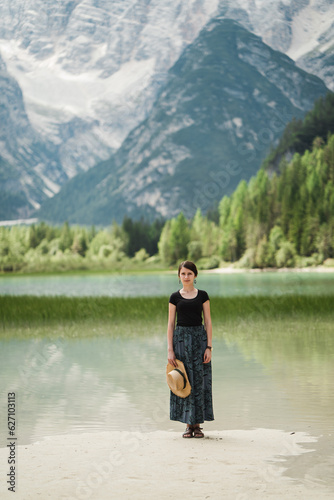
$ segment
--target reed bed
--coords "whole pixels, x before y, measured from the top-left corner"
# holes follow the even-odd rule
[[[143,325],[166,324],[168,313],[168,297],[142,297],[130,298],[94,297],[36,296],[0,296],[0,329],[4,330],[17,327],[24,328],[30,328],[39,326],[79,324],[97,325],[102,323],[115,325],[126,324]],[[330,295],[292,295],[272,296],[211,297],[211,303],[212,319],[215,324],[246,323],[297,318],[303,318],[314,321],[325,318],[334,320],[334,294]]]

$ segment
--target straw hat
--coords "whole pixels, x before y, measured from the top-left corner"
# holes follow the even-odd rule
[[[173,393],[178,396],[182,398],[186,398],[191,392],[191,387],[184,365],[180,360],[176,359],[177,367],[175,367],[168,363],[166,371],[167,377],[167,383]]]

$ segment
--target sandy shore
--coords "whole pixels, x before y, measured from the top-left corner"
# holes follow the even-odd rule
[[[204,439],[182,439],[179,432],[158,431],[145,433],[120,431],[53,436],[32,444],[17,447],[17,463],[16,494],[8,492],[6,482],[8,449],[0,448],[1,480],[0,498],[22,500],[50,499],[56,500],[91,499],[95,500],[124,499],[220,499],[229,500],[278,499],[333,499],[333,493],[313,479],[308,471],[298,470],[299,480],[289,476],[288,462],[293,458],[295,470],[301,457],[312,452],[317,439],[302,433],[288,433],[278,430],[258,429],[254,430],[209,431]]]

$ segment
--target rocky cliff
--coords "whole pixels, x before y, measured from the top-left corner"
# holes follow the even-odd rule
[[[58,192],[59,186],[67,180],[61,168],[56,147],[50,141],[42,140],[31,125],[25,110],[22,93],[20,88],[14,78],[9,75],[5,64],[0,56],[0,189],[0,219],[10,219],[15,215],[23,218],[28,216],[31,211],[37,209],[42,201]]]
[[[148,118],[132,131],[119,150],[111,159],[72,179],[58,195],[44,204],[37,216],[50,220],[108,224],[114,219],[120,221],[125,214],[137,218],[142,215],[151,218],[158,216],[170,217],[182,210],[188,216],[193,215],[198,205],[204,211],[225,194],[231,193],[241,178],[248,179],[255,173],[272,144],[277,140],[286,124],[293,116],[301,118],[317,98],[328,90],[321,80],[300,70],[291,59],[279,52],[273,50],[236,22],[219,17],[207,25],[170,70],[166,85],[160,94]]]
[[[104,0],[3,0],[0,5],[0,51],[12,81],[16,81],[22,91],[16,105],[22,108],[38,143],[46,151],[43,165],[37,160],[35,172],[40,178],[26,184],[25,190],[20,193],[31,201],[12,212],[12,218],[29,211],[59,190],[65,181],[107,159],[118,150],[129,133],[149,116],[156,100],[169,78],[169,70],[176,62],[186,47],[193,43],[202,28],[218,14],[237,21],[250,31],[259,35],[271,47],[286,53],[310,72],[319,74],[331,88],[333,80],[333,51],[331,43],[333,35],[334,5],[326,0],[179,0],[171,3],[166,0],[127,0],[108,2]],[[27,149],[11,166],[19,172],[31,167]],[[3,136],[4,156],[11,147]],[[20,121],[15,124],[20,129]],[[15,148],[20,149],[19,141]]]

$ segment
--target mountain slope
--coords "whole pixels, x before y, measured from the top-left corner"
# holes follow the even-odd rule
[[[290,160],[295,153],[303,154],[307,150],[312,151],[314,140],[319,137],[324,143],[327,139],[329,134],[334,134],[334,93],[330,93],[324,98],[320,98],[315,103],[313,108],[308,112],[303,120],[294,120],[287,125],[281,137],[277,146],[265,159],[263,163],[263,167],[271,172],[279,169],[282,158]]]
[[[334,34],[334,4],[325,0],[178,0],[172,2],[165,0],[63,0],[56,2],[52,0],[3,0],[0,4],[0,52],[7,65],[7,71],[23,90],[18,105],[23,98],[26,116],[34,130],[38,142],[58,158],[57,167],[46,157],[36,170],[36,183],[42,187],[35,190],[35,181],[26,187],[27,203],[16,210],[14,203],[12,217],[19,212],[29,214],[32,205],[38,206],[46,191],[51,197],[64,181],[108,158],[119,148],[128,134],[148,116],[157,97],[169,78],[168,71],[178,59],[185,47],[194,41],[202,27],[219,12],[223,17],[234,19],[259,36],[270,46],[287,54],[306,70],[323,78],[329,88],[334,88],[333,38]],[[18,161],[10,165],[26,178],[25,169],[29,168],[31,160],[27,148]],[[50,186],[45,187],[45,178]],[[4,143],[5,149],[11,146]]]
[[[150,218],[157,216],[170,217],[182,210],[190,217],[199,205],[205,211],[216,200],[233,191],[241,178],[248,179],[255,173],[269,149],[270,144],[277,140],[285,125],[293,116],[302,117],[318,96],[326,94],[327,89],[321,80],[300,70],[288,57],[271,49],[255,36],[233,21],[218,17],[205,27],[193,44],[188,47],[170,71],[166,86],[159,96],[148,118],[132,131],[119,150],[111,159],[72,179],[54,199],[48,200],[38,213],[38,217],[50,221],[107,224],[113,219],[120,221],[125,214],[137,218],[143,215]]]
[[[284,53],[293,59],[299,67],[323,79],[329,89],[334,90],[334,63],[333,59],[334,49],[334,3],[326,0],[221,0],[219,6],[219,13],[225,17],[233,19],[241,23],[245,28],[261,37],[263,41],[271,47]]]
[[[130,131],[146,117],[165,79],[169,67],[175,62],[185,46],[192,41],[216,9],[218,1],[203,2],[196,0],[168,2],[161,0],[116,0],[112,2],[91,0],[64,0],[57,2],[53,0],[4,0],[0,5],[0,50],[10,73],[16,79],[23,91],[29,119],[39,133],[57,145],[65,174],[70,177],[109,157],[119,147]]]
[[[26,114],[21,90],[15,80],[9,75],[5,64],[0,56],[0,186],[0,219],[27,217],[31,211],[39,207],[43,200],[57,192],[60,184],[66,180],[60,170],[56,148],[47,141],[41,141],[40,137],[32,127]]]

